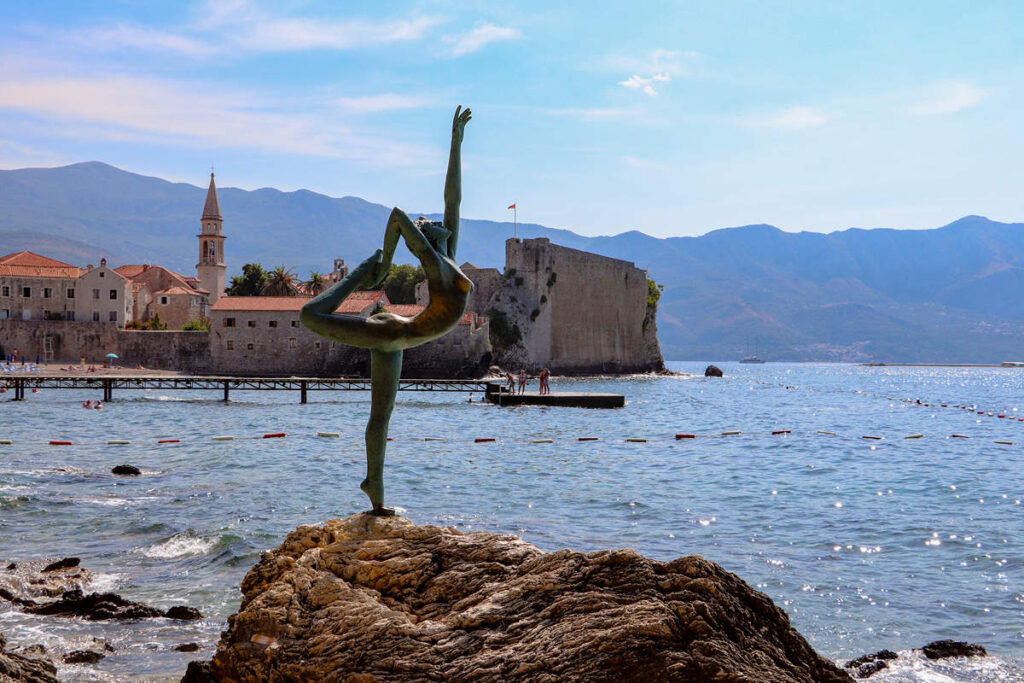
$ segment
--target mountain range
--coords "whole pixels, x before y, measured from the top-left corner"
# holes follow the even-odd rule
[[[765,224],[715,230],[699,237],[657,238],[635,231],[597,238],[534,224],[519,224],[519,237],[546,237],[557,244],[633,261],[665,288],[659,303],[659,336],[666,359],[730,360],[756,352],[768,360],[886,362],[987,363],[1024,359],[1024,224],[995,222],[980,216],[969,216],[930,230],[850,229],[828,233],[786,232]],[[111,264],[156,263],[191,274],[199,252],[195,238],[207,188],[134,174],[96,161],[55,168],[0,171],[0,254],[26,249],[81,266],[106,257]],[[334,198],[304,190],[285,192],[267,188],[251,191],[219,187],[230,278],[247,262],[293,267],[301,278],[311,270],[329,271],[336,256],[353,266],[378,248],[390,208],[355,197]],[[458,260],[502,268],[505,242],[512,234],[512,224],[463,218]],[[413,261],[408,252],[399,252],[396,261]]]

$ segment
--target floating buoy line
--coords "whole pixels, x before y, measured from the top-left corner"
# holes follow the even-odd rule
[[[550,444],[572,442],[616,442],[640,444],[742,437],[749,439],[764,438],[777,441],[801,438],[832,438],[862,440],[895,444],[899,441],[922,440],[930,438],[955,439],[972,439],[970,435],[958,433],[929,435],[924,433],[882,435],[853,433],[841,434],[835,431],[819,430],[796,431],[788,429],[773,429],[765,432],[747,432],[739,430],[728,430],[704,433],[690,432],[680,432],[662,437],[641,436],[603,437],[592,435],[568,436],[558,439],[547,437],[506,438],[495,436],[485,436],[462,438],[447,438],[435,436],[413,437],[399,437],[399,442],[445,442],[456,443],[466,440],[477,444],[501,442],[512,443]],[[113,438],[90,442],[65,438],[44,440],[42,443],[52,446],[123,446],[150,443],[160,446],[167,446],[204,441],[231,442],[238,440],[254,440],[285,439],[289,435],[285,432],[270,432],[244,436],[225,434],[187,438],[161,438],[134,440]],[[318,431],[308,435],[316,439],[337,439],[342,437],[342,432]],[[0,437],[0,446],[12,446],[16,443],[40,443],[29,439],[18,441],[10,437]],[[1004,438],[994,439],[992,443],[1004,446],[1014,446],[1020,442]],[[388,442],[395,441],[395,437],[387,437]],[[297,438],[305,438],[304,433]]]

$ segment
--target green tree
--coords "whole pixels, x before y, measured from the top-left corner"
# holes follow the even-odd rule
[[[210,320],[206,317],[199,317],[201,318],[190,320],[183,325],[182,329],[188,331],[209,331],[211,327]]]
[[[648,286],[647,301],[647,307],[655,309],[657,308],[657,304],[664,289],[664,285],[660,285],[653,280],[648,278],[647,281]]]
[[[328,283],[326,279],[319,273],[315,271],[311,271],[308,279],[301,283],[302,286],[310,295],[315,296],[327,289]]]
[[[298,293],[297,283],[294,274],[291,269],[287,269],[283,266],[278,266],[267,275],[267,281],[260,293],[262,296],[296,296]]]
[[[395,304],[412,304],[416,302],[415,291],[418,284],[426,279],[426,275],[422,267],[407,264],[399,265],[393,264],[384,280],[379,287],[385,291],[389,300]]]
[[[227,296],[259,296],[263,289],[267,285],[268,275],[260,264],[252,263],[243,265],[242,275],[232,277],[230,286],[227,290]]]

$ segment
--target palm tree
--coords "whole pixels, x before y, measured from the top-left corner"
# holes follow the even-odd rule
[[[319,273],[315,271],[311,271],[307,280],[301,283],[301,286],[305,289],[307,293],[313,296],[316,296],[327,289],[328,283],[324,277]]]
[[[291,268],[287,269],[283,266],[279,266],[268,273],[267,283],[261,291],[261,295],[266,296],[296,296],[298,292],[295,276]]]

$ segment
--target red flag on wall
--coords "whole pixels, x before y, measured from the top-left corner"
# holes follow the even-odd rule
[[[516,208],[516,204],[512,204],[507,207],[507,209],[514,209]]]

